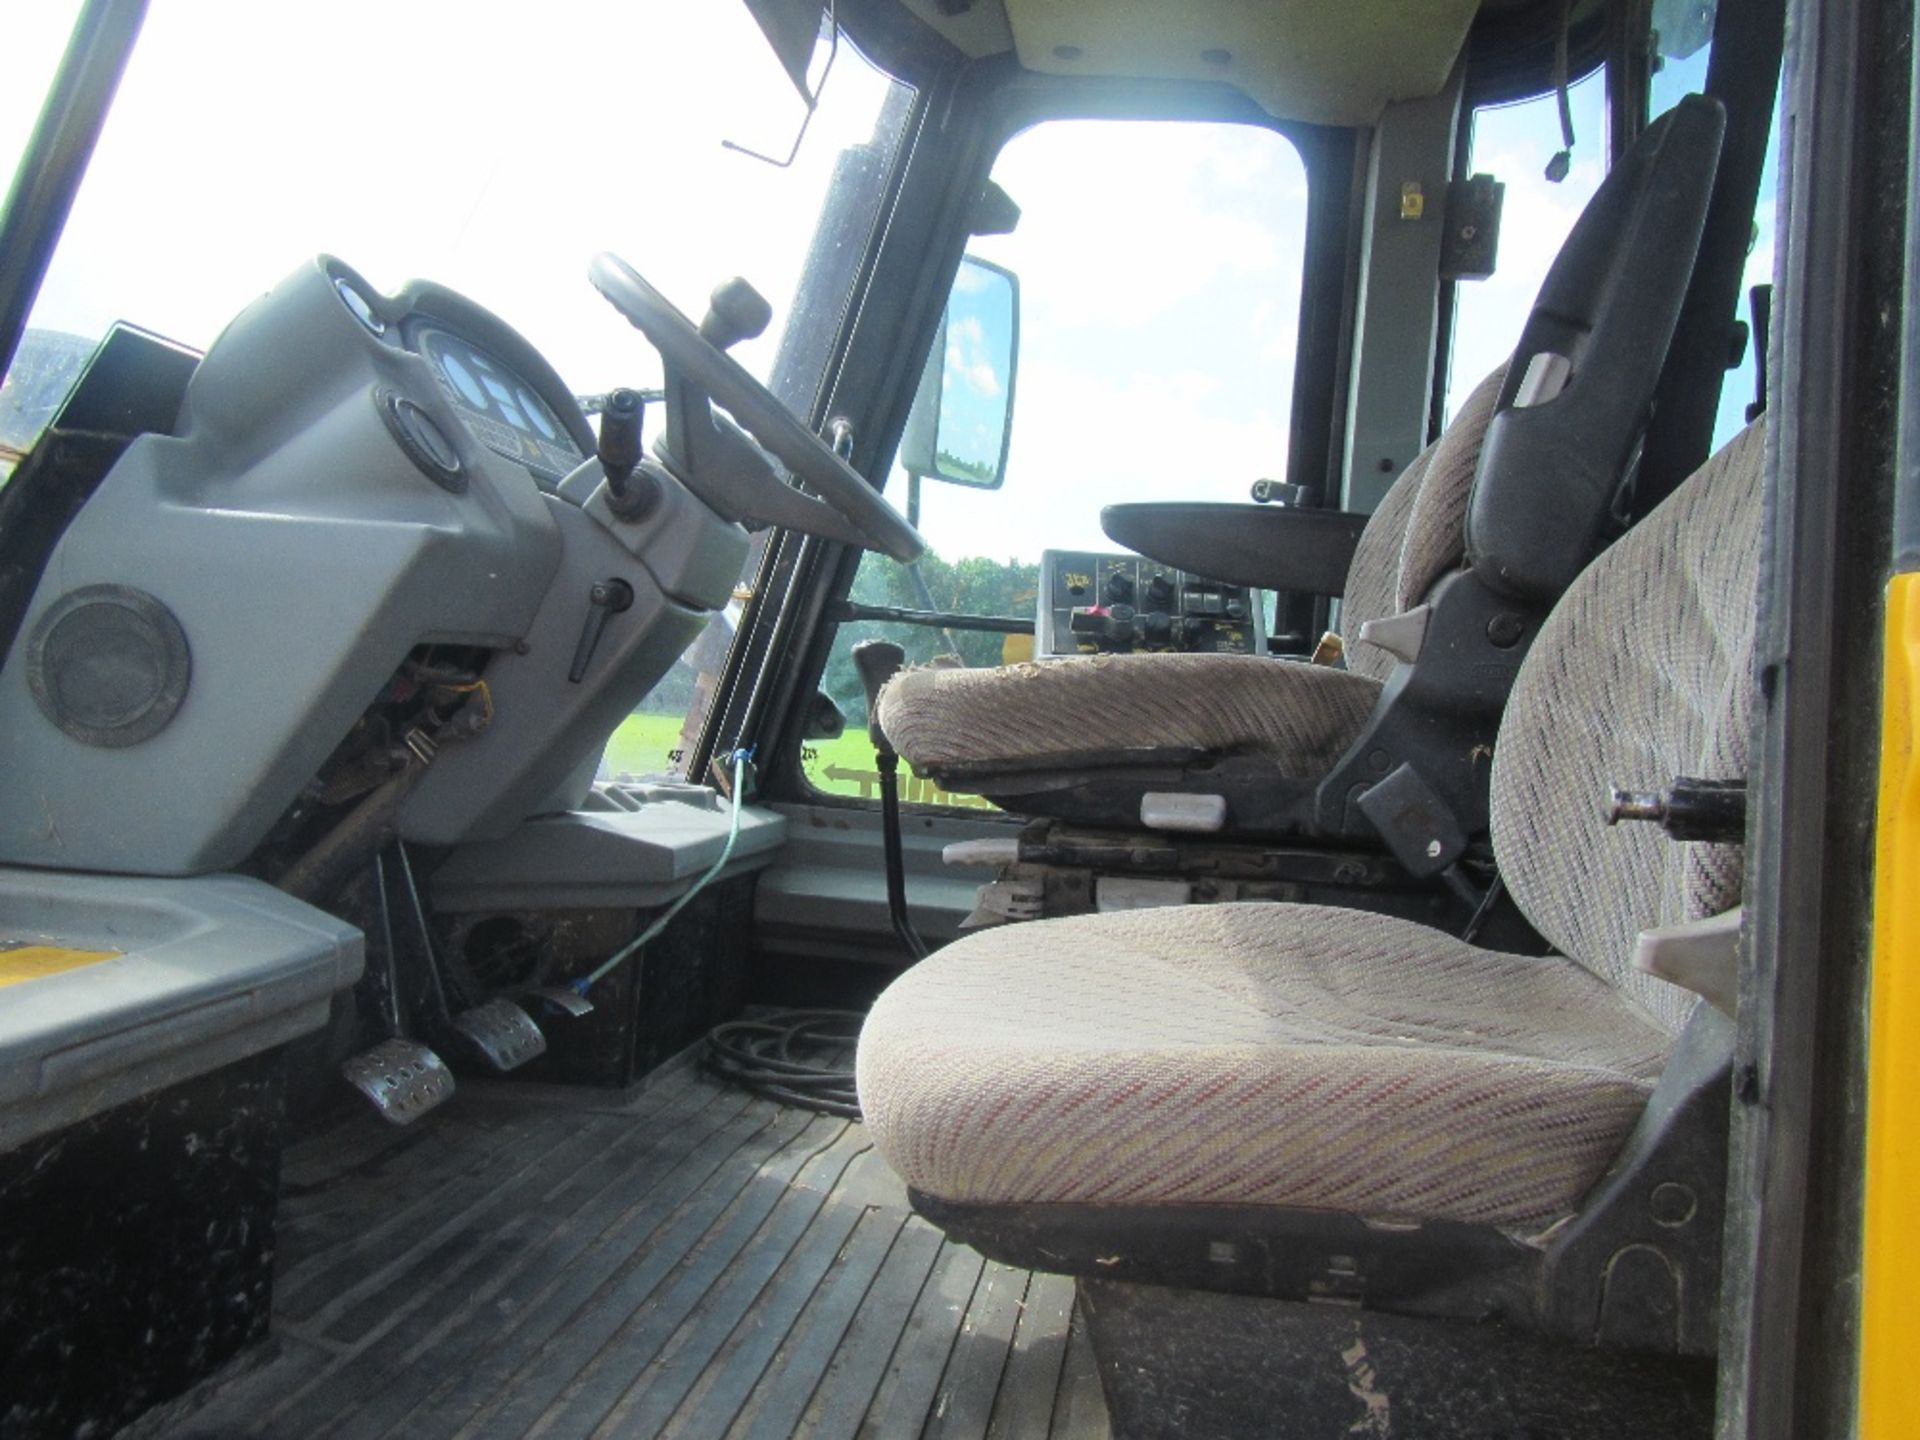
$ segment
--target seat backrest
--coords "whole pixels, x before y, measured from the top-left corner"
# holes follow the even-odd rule
[[[1603,180],[1556,256],[1521,334],[1488,431],[1466,521],[1468,554],[1483,583],[1506,595],[1550,605],[1596,553],[1634,469],[1657,386],[1694,270],[1725,131],[1725,109],[1711,97],[1688,95],[1649,126]]]
[[[1717,101],[1691,95],[1649,127],[1603,181],[1575,224],[1542,283],[1511,361],[1477,387],[1444,433],[1415,459],[1384,497],[1356,546],[1340,614],[1348,668],[1384,681],[1396,662],[1391,654],[1357,638],[1361,625],[1420,605],[1435,582],[1470,558],[1492,586],[1549,605],[1597,549],[1616,498],[1632,471],[1652,397],[1690,281],[1723,137],[1725,116]]]
[[[1348,668],[1383,681],[1397,662],[1389,652],[1359,639],[1360,627],[1368,621],[1399,614],[1420,604],[1435,582],[1461,565],[1465,555],[1465,515],[1487,429],[1506,372],[1503,365],[1476,387],[1441,436],[1420,452],[1384,496],[1362,532],[1351,561],[1340,611],[1340,628]]]
[[[1764,453],[1764,420],[1745,429],[1633,530],[1590,565],[1569,587],[1544,625],[1517,678],[1500,731],[1492,768],[1492,835],[1504,882],[1529,920],[1557,949],[1630,997],[1664,1027],[1676,1033],[1693,1007],[1693,995],[1633,968],[1634,943],[1642,930],[1716,915],[1740,903],[1741,847],[1676,842],[1653,824],[1605,824],[1609,787],[1664,790],[1676,776],[1743,780],[1747,775]]]

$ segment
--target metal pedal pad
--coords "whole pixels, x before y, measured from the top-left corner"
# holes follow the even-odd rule
[[[341,1067],[343,1077],[361,1092],[384,1118],[397,1125],[408,1125],[453,1096],[454,1077],[436,1053],[419,1042],[394,1037],[348,1059]]]
[[[501,1072],[511,1071],[542,1055],[548,1047],[545,1036],[525,1011],[508,999],[501,998],[452,1016],[451,1027],[473,1044],[487,1064]]]
[[[521,998],[534,998],[552,1005],[575,1019],[593,1013],[595,1007],[591,1001],[577,991],[567,987],[557,986],[545,986],[527,990]]]

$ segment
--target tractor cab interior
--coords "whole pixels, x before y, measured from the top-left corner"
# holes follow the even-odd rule
[[[1864,974],[1810,965],[1862,937],[1873,830],[1841,801],[1873,790],[1879,666],[1844,602],[1884,583],[1900,396],[1854,400],[1819,375],[1898,377],[1911,9],[1778,0],[1206,0],[1160,8],[1057,0],[758,0],[686,11],[582,0],[528,24],[441,0],[393,13],[355,0],[321,32],[264,9],[61,0],[14,36],[23,96],[0,120],[19,165],[0,225],[0,1433],[25,1437],[739,1435],[1678,1437],[1842,1434],[1862,1348],[1809,1321],[1859,1274]]]

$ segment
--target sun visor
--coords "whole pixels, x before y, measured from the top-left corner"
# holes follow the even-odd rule
[[[823,0],[745,0],[746,6],[803,100],[811,104],[813,97],[807,83],[808,66],[821,30],[824,8]]]
[[[1114,0],[1094,6],[1080,0],[1004,0],[1018,57],[1025,68],[1048,73],[1224,82],[1236,86],[1276,117],[1341,126],[1372,126],[1388,103],[1433,95],[1442,89],[1464,45],[1479,0],[1289,0],[1285,3],[1248,3],[1244,0]]]

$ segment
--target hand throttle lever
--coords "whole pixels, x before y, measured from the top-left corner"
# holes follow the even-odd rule
[[[628,610],[634,601],[634,591],[629,583],[617,577],[593,584],[589,594],[589,608],[568,675],[569,682],[577,684],[583,680],[594,652],[612,615]]]

